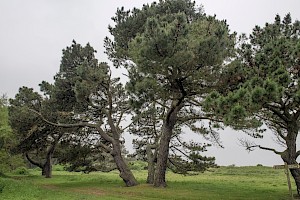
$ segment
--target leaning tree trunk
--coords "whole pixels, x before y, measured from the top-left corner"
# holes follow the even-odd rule
[[[30,157],[28,153],[25,153],[25,155],[28,161],[32,164],[42,169],[42,176],[44,176],[45,175],[44,166],[42,163],[36,161],[31,158]]]
[[[288,129],[288,134],[285,140],[286,140],[287,148],[282,154],[281,156],[284,162],[285,162],[289,165],[294,164],[298,164],[298,162],[296,160],[298,156],[297,154],[296,139],[297,141],[298,127],[296,122],[292,124],[291,123]],[[297,188],[297,192],[299,196],[300,194],[300,169],[290,169],[291,174],[294,179]]]
[[[43,164],[33,160],[34,159],[30,158],[28,154],[26,152],[26,157],[29,162],[34,165],[39,166],[37,167],[41,168],[42,172],[42,176],[45,176],[47,178],[51,178],[52,174],[52,168],[51,161],[51,157],[48,158],[48,155],[44,164]]]
[[[113,149],[111,153],[111,154],[113,157],[116,164],[118,171],[119,169],[120,175],[118,175],[122,178],[126,185],[127,186],[129,187],[138,185],[138,181],[135,178],[133,174],[124,160],[124,159],[121,153],[121,148],[120,141],[112,141]]]
[[[166,175],[167,163],[169,152],[169,145],[172,135],[172,127],[168,126],[170,125],[165,124],[162,129],[162,135],[159,146],[158,151],[158,155],[156,169],[155,173],[154,186],[157,187],[165,187],[167,186],[165,177]]]
[[[170,109],[168,112],[165,120],[162,127],[162,131],[160,141],[158,148],[157,162],[154,180],[154,186],[157,187],[165,187],[167,186],[165,176],[166,178],[166,173],[168,157],[169,153],[169,146],[172,135],[173,129],[176,123],[177,119],[177,114],[181,108],[182,107],[181,102],[182,100],[177,101],[179,102],[174,103],[174,104]]]

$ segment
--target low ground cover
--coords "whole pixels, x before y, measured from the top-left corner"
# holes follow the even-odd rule
[[[28,175],[22,175],[10,174],[6,177],[0,178],[0,200],[7,200],[11,199],[16,200],[36,200],[40,199],[51,200],[58,199],[65,200],[69,199],[76,200],[90,200],[98,199],[111,200],[120,199],[124,200],[129,199],[171,199],[190,200],[197,199],[210,200],[225,199],[236,200],[251,199],[272,200],[276,199],[281,200],[289,199],[286,177],[283,170],[276,170],[269,167],[256,166],[254,167],[225,167],[215,168],[195,176],[185,176],[169,172],[167,173],[168,187],[164,189],[160,188],[154,188],[150,185],[144,184],[146,179],[147,172],[143,170],[133,172],[141,184],[136,187],[126,187],[122,181],[118,176],[118,172],[103,173],[99,172],[95,172],[88,174],[60,171],[54,171],[52,179],[46,179],[40,176],[40,172],[32,170]]]

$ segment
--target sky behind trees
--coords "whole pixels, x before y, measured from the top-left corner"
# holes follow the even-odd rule
[[[25,86],[32,87],[38,90],[38,84],[44,80],[52,82],[53,77],[59,69],[60,62],[63,48],[70,45],[73,39],[84,46],[88,42],[98,51],[97,56],[100,61],[108,61],[104,53],[103,42],[104,37],[109,35],[107,27],[113,23],[111,19],[117,8],[123,6],[127,9],[135,7],[140,7],[144,4],[153,2],[150,0],[114,0],[108,1],[90,0],[86,1],[82,0],[29,0],[25,1],[19,0],[1,0],[0,5],[0,69],[1,73],[0,84],[0,94],[6,94],[10,97],[13,97],[21,86]],[[216,14],[218,19],[226,19],[232,31],[249,34],[256,24],[262,26],[267,22],[273,22],[276,14],[283,16],[290,11],[293,20],[297,19],[300,20],[300,15],[299,11],[300,5],[300,0],[262,0],[245,1],[235,0],[197,0],[196,5],[203,5],[206,13],[211,15]],[[227,128],[221,135],[225,149],[214,148],[209,150],[209,155],[215,155],[217,164],[224,165],[234,164],[241,165],[255,165],[259,163],[266,165],[281,164],[280,158],[270,152],[258,150],[249,154],[245,151],[243,147],[239,146],[237,138],[244,138],[245,134],[239,134]],[[263,143],[275,143],[271,138],[266,138]],[[115,76],[121,75],[121,72],[116,72]],[[130,139],[126,141],[131,143]]]

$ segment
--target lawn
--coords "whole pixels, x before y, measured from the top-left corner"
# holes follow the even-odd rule
[[[150,199],[191,200],[195,199],[200,200],[214,200],[223,199],[236,200],[251,199],[272,200],[276,199],[281,200],[289,199],[286,177],[283,170],[276,170],[269,167],[223,167],[212,169],[204,173],[193,176],[185,176],[167,172],[168,188],[154,188],[150,185],[144,184],[146,179],[146,171],[134,171],[135,175],[141,184],[136,187],[125,187],[123,183],[118,176],[117,172],[104,173],[96,172],[88,174],[64,172],[65,171],[54,171],[52,179],[46,179],[40,176],[38,171],[30,171],[30,175],[15,175],[11,174],[4,178],[0,178],[0,192],[1,190],[1,185],[4,186],[3,190],[0,194],[0,200],[6,200],[10,199],[15,200],[63,200],[67,199],[78,200],[90,200],[99,199],[103,200]]]

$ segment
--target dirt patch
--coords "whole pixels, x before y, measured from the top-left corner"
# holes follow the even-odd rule
[[[44,184],[46,185],[42,185],[42,189],[43,188],[51,190],[56,190],[59,188],[57,186],[48,184]]]
[[[72,189],[67,189],[67,191],[73,193],[88,194],[99,196],[105,195],[105,193],[97,188],[70,188]],[[42,188],[43,188],[51,190],[58,190],[59,188],[58,186],[47,184],[43,185],[42,184]]]
[[[102,191],[97,188],[74,188],[76,189],[71,189],[70,191],[83,194],[89,194],[99,196],[101,196],[105,195],[105,192]]]

